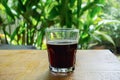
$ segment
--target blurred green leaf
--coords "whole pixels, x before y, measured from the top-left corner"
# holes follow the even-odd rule
[[[93,18],[100,12],[101,8],[99,7],[97,7],[93,9],[92,10],[90,13],[90,17]]]
[[[70,0],[70,8],[74,7],[76,0]],[[80,5],[79,1],[78,2]],[[81,1],[83,0],[79,0]]]
[[[109,24],[116,23],[120,23],[120,21],[118,20],[104,20],[104,19],[98,23],[99,26],[105,24]]]
[[[104,33],[105,32],[95,31],[95,34],[99,36],[103,36],[101,37],[108,41],[112,43],[114,46],[115,44],[111,37]]]
[[[27,10],[32,9],[32,7],[38,4],[40,0],[26,0],[26,1],[25,5]]]
[[[15,20],[14,16],[10,8],[7,4],[7,0],[1,0],[2,5],[4,6],[7,13],[13,20]]]
[[[14,37],[18,35],[18,32],[20,28],[21,27],[17,27],[14,31],[12,35],[10,37],[11,40],[9,41],[11,42],[16,38]]]
[[[4,24],[3,23],[3,21],[0,15],[0,25]]]
[[[54,6],[52,10],[50,12],[48,18],[48,19],[52,20],[50,19],[55,19],[58,15],[59,17],[58,6]]]
[[[37,47],[38,45],[41,49],[42,45],[42,44],[45,32],[45,28],[41,28],[39,33],[37,37]]]
[[[17,0],[19,1],[18,4],[19,9],[24,12],[26,11],[26,7],[24,5],[21,0]]]

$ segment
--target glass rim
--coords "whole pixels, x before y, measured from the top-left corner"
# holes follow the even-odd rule
[[[63,31],[68,31],[79,32],[79,29],[73,28],[46,28],[46,32],[50,32]]]

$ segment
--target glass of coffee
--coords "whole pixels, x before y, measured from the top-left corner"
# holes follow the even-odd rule
[[[58,73],[66,73],[74,71],[75,67],[76,56],[77,46],[79,38],[79,30],[77,29],[65,28],[57,29],[53,28],[55,29],[48,28],[47,30],[46,28],[46,34],[47,48],[49,61],[49,65],[50,71]]]

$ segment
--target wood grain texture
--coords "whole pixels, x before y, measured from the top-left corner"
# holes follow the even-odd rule
[[[48,57],[47,52],[46,50],[42,51],[44,50],[0,50],[0,80],[120,80],[120,63],[114,55],[108,50],[78,50],[76,56],[77,56],[76,59],[75,71],[72,73],[60,75],[53,74],[49,71],[48,66]]]

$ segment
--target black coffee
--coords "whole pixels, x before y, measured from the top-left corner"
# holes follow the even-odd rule
[[[50,41],[47,43],[48,55],[50,63],[51,66],[57,68],[65,68],[74,67],[76,55],[77,43],[78,42],[72,41]]]

